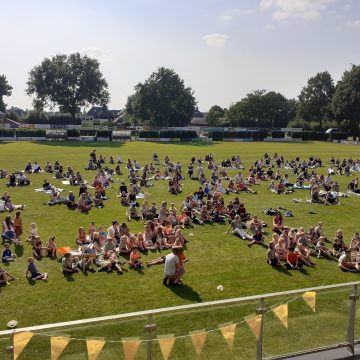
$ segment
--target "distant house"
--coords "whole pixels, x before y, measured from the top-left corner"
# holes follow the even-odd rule
[[[18,128],[20,124],[20,123],[10,119],[3,117],[5,118],[0,118],[0,125],[2,125],[2,127],[9,128]]]
[[[191,120],[191,121],[190,125],[193,126],[208,126],[208,123],[205,117],[193,117]]]
[[[7,110],[8,114],[9,113],[13,112],[14,113],[19,117],[22,117],[24,114],[24,110],[20,109],[22,108],[15,107],[13,107]]]
[[[94,106],[87,112],[86,117],[90,119],[99,119],[114,120],[120,116],[121,116],[122,112],[122,110],[111,110],[105,109],[102,107],[98,107]]]

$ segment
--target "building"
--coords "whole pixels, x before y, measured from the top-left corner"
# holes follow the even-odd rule
[[[21,108],[15,107],[11,107],[13,108],[7,109],[8,114],[9,113],[11,113],[11,112],[16,114],[19,118],[23,116],[25,112]]]
[[[98,107],[94,106],[87,112],[86,117],[90,119],[99,119],[114,120],[122,115],[122,110],[112,110],[104,109],[104,108],[100,106]]]

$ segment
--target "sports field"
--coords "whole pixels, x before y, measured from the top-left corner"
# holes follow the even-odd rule
[[[266,249],[259,246],[247,247],[247,243],[230,234],[224,234],[228,229],[228,223],[199,226],[183,230],[190,243],[185,253],[188,258],[183,286],[172,288],[162,286],[163,270],[161,265],[140,271],[128,270],[122,275],[102,273],[76,274],[69,278],[62,275],[60,261],[45,258],[37,263],[40,271],[49,272],[49,282],[29,283],[24,276],[27,265],[27,257],[31,255],[31,246],[24,242],[24,248],[16,248],[18,258],[5,269],[16,277],[9,286],[0,287],[0,328],[5,330],[8,320],[16,319],[21,327],[149,309],[279,291],[360,280],[358,274],[344,273],[339,270],[336,262],[323,259],[314,259],[317,268],[306,268],[301,272],[290,272],[271,268],[266,262]],[[328,161],[332,155],[339,158],[359,158],[359,146],[317,142],[297,144],[266,143],[163,144],[151,143],[67,143],[63,142],[21,143],[1,142],[0,147],[0,169],[11,171],[23,169],[28,161],[37,161],[43,166],[47,160],[53,163],[57,160],[81,173],[86,180],[91,181],[96,171],[84,171],[92,148],[107,158],[121,154],[123,160],[135,159],[143,165],[151,162],[153,152],[157,152],[161,162],[167,154],[172,161],[181,161],[185,175],[191,156],[204,158],[206,154],[212,153],[218,162],[239,154],[245,169],[241,172],[245,175],[249,166],[266,152],[272,155],[276,152],[289,160],[299,156],[303,160],[312,155],[321,158],[326,165],[317,172],[326,173]],[[55,234],[57,245],[75,247],[75,239],[79,225],[87,229],[92,220],[98,226],[110,227],[112,220],[126,221],[125,210],[116,196],[121,178],[115,175],[113,188],[106,191],[109,197],[103,209],[92,209],[87,215],[69,210],[65,205],[47,206],[48,195],[33,190],[41,187],[44,179],[50,180],[52,184],[67,191],[75,189],[51,178],[51,174],[42,173],[29,175],[32,185],[27,187],[6,188],[6,179],[0,179],[0,194],[8,190],[15,204],[27,204],[22,214],[24,227],[28,230],[30,222],[36,222],[42,241]],[[285,224],[291,227],[304,226],[306,230],[320,221],[324,222],[325,233],[331,240],[339,227],[343,230],[345,242],[349,243],[354,231],[359,231],[360,216],[359,207],[360,198],[355,196],[341,199],[341,205],[329,206],[305,203],[310,194],[304,189],[288,195],[277,195],[267,191],[267,181],[253,187],[257,194],[246,193],[238,195],[251,215],[256,214],[271,227],[271,217],[262,213],[262,209],[281,207],[292,210],[294,218],[285,218]],[[213,326],[246,315],[246,310],[234,307],[221,311],[207,312],[198,317],[191,315],[179,315],[182,321],[169,318],[163,322],[171,326],[171,332],[180,335],[190,330]],[[346,322],[346,296],[339,300],[336,294],[330,294],[322,301],[327,315],[311,319],[312,315],[304,304],[293,305],[296,312],[306,312],[306,320],[314,326],[311,330],[315,334],[326,324]],[[148,188],[150,199],[160,205],[161,201],[174,202],[178,210],[186,194],[194,192],[200,183],[187,179],[183,182],[183,193],[176,196],[167,192],[167,181],[154,181],[154,187]],[[254,341],[248,331],[244,330],[240,341],[234,345],[238,353],[242,348],[244,358],[253,351]],[[290,351],[294,346],[284,341],[285,331],[277,334],[283,341],[274,338],[271,344],[272,351]],[[308,340],[296,337],[309,330],[303,318],[305,325],[299,325],[293,336],[301,344],[307,344]],[[143,223],[131,220],[128,224],[131,232],[136,233],[143,230]],[[337,175],[341,190],[345,191],[350,178]],[[116,331],[112,328],[94,336],[104,335],[117,339]],[[211,358],[212,351],[219,348],[221,339],[216,338],[206,358]],[[144,261],[158,257],[160,252],[150,252],[142,256]],[[141,329],[129,325],[129,333],[142,335]],[[303,199],[304,203],[298,204],[291,202],[294,197]],[[225,203],[237,195],[224,195]],[[224,292],[215,290],[219,284],[224,285]],[[342,332],[333,334],[332,338],[344,337]],[[244,347],[244,340],[252,341],[251,346]],[[122,165],[123,176],[126,180],[127,170]],[[181,358],[181,346],[178,352],[173,358]],[[323,344],[313,336],[315,345]],[[163,331],[168,334],[169,330],[164,324]],[[0,220],[4,219],[5,213],[0,213]],[[182,358],[192,358],[192,356],[183,354]],[[235,175],[237,171],[231,170],[229,175]],[[248,304],[253,310],[256,304]],[[273,335],[277,328],[273,325]],[[294,176],[289,174],[292,181]]]

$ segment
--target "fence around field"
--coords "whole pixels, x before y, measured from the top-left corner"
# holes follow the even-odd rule
[[[359,282],[346,283],[229,299],[108,316],[0,331],[0,348],[3,359],[94,359],[142,359],[240,359],[280,359],[293,354],[315,353],[320,349],[343,347],[347,349],[349,356],[354,354],[355,345],[360,337],[360,329],[358,295]],[[180,296],[194,289],[185,285],[172,289]],[[121,294],[113,298],[103,301],[119,301]]]

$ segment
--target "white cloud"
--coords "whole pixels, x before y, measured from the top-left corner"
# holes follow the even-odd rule
[[[322,12],[326,9],[327,5],[334,0],[260,0],[260,8],[263,10],[273,10],[272,16],[274,20],[279,21],[286,20],[292,18],[299,18],[303,20],[308,21],[317,20],[321,18]]]
[[[71,51],[68,53],[79,52],[82,56],[86,55],[90,57],[90,58],[94,58],[103,63],[106,63],[111,62],[112,58],[111,54],[107,51],[103,49],[92,47],[88,48],[84,48]]]
[[[348,21],[347,24],[348,27],[356,29],[360,29],[360,20],[356,20],[354,21]]]
[[[224,22],[229,22],[233,20],[237,17],[242,16],[248,16],[253,14],[254,10],[252,9],[232,9],[224,12],[224,15],[222,15],[218,16],[218,20]]]
[[[276,28],[277,27],[272,24],[268,24],[264,26],[264,30],[267,31],[272,31],[276,29]]]
[[[221,15],[223,16],[218,16],[218,20],[222,21],[223,22],[227,22],[231,21],[233,17],[230,15]]]
[[[226,44],[228,39],[228,35],[224,34],[221,34],[216,33],[212,34],[208,34],[204,36],[202,38],[208,46],[215,47],[224,47]]]

